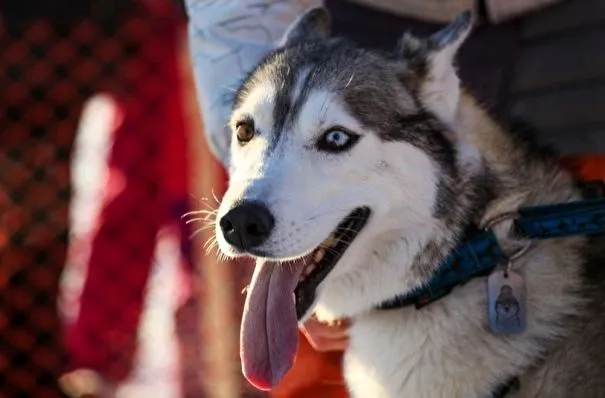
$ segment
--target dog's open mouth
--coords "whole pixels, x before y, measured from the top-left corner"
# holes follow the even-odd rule
[[[324,280],[365,225],[370,215],[370,210],[366,207],[360,207],[351,212],[337,227],[327,239],[308,256],[305,256],[307,265],[304,267],[302,275],[298,284],[295,290],[296,314],[298,320],[302,319],[313,303],[315,299],[315,292],[318,285]]]
[[[325,241],[310,253],[283,265],[271,260],[258,261],[247,294],[240,336],[242,367],[244,374],[249,381],[259,389],[269,390],[280,381],[292,365],[298,344],[298,322],[310,309],[315,300],[316,289],[331,271],[366,224],[370,215],[370,208],[360,207],[351,212],[336,228]]]

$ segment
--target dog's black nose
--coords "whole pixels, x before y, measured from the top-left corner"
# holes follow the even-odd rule
[[[232,209],[228,212],[220,219],[219,224],[226,241],[240,250],[245,251],[260,245],[266,241],[270,234],[274,226],[274,218],[268,209],[263,205],[257,202],[243,202]]]

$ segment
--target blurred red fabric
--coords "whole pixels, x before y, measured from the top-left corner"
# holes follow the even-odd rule
[[[599,155],[581,155],[562,157],[562,163],[580,177],[585,180],[591,180],[595,179],[600,180],[605,180],[605,155]]]
[[[137,335],[156,244],[156,236],[162,226],[171,223],[180,227],[181,257],[188,271],[193,272],[188,231],[180,216],[188,211],[188,164],[185,119],[179,62],[183,23],[180,19],[171,17],[168,10],[149,8],[151,14],[135,15],[124,25],[133,29],[134,40],[141,40],[141,52],[128,64],[133,90],[116,96],[122,119],[113,132],[114,139],[109,161],[110,178],[102,198],[102,208],[90,243],[91,251],[87,267],[87,274],[80,300],[80,310],[75,322],[66,326],[66,347],[69,355],[70,369],[87,368],[96,370],[109,380],[120,381],[127,377],[131,370],[137,344]],[[146,29],[147,24],[153,24],[153,29]]]

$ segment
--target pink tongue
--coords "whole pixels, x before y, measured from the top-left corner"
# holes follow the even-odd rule
[[[304,259],[290,264],[278,264],[269,261],[257,262],[250,286],[246,298],[240,336],[242,368],[245,376],[255,387],[264,390],[268,390],[277,385],[291,367],[296,353],[298,341],[298,328],[293,293],[304,268]]]

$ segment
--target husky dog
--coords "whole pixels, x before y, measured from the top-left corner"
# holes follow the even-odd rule
[[[330,17],[322,7],[307,11],[286,33],[280,46],[252,70],[236,93],[230,125],[232,130],[230,184],[218,211],[216,232],[221,250],[228,256],[253,256],[258,260],[247,297],[241,335],[243,371],[248,379],[259,388],[268,389],[277,384],[291,366],[297,346],[297,325],[312,314],[327,323],[346,317],[352,318],[351,340],[344,359],[345,380],[352,396],[366,398],[389,397],[490,397],[511,377],[520,382],[507,393],[511,397],[605,397],[605,258],[602,239],[578,236],[537,241],[513,265],[525,282],[527,318],[523,333],[504,335],[493,333],[488,329],[486,276],[474,278],[424,308],[377,309],[382,303],[427,283],[441,262],[461,243],[468,228],[508,214],[521,206],[567,202],[582,199],[573,178],[553,160],[494,121],[461,86],[454,67],[455,54],[472,29],[472,13],[463,13],[437,34],[424,39],[405,34],[393,54],[379,54],[330,35]],[[513,253],[528,243],[512,234],[510,219],[494,225],[494,232],[504,252]]]

